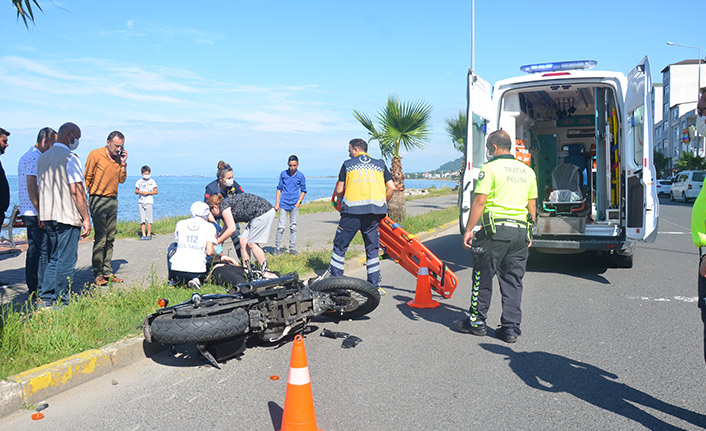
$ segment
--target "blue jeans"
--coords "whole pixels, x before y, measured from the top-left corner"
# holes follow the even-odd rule
[[[336,232],[333,243],[334,246],[330,263],[329,269],[332,276],[342,276],[344,271],[344,264],[345,254],[350,243],[358,231],[360,231],[364,240],[366,255],[367,280],[376,287],[380,287],[379,237],[379,224],[385,215],[373,214],[357,215],[353,215],[342,213]]]
[[[37,291],[43,280],[48,261],[49,244],[45,229],[38,227],[38,216],[22,216],[22,219],[26,226],[27,231],[28,245],[25,270],[26,281],[29,294]]]
[[[295,249],[297,234],[297,223],[299,208],[295,206],[291,209],[287,210],[280,208],[278,219],[278,224],[275,239],[275,248],[278,249],[281,247],[282,238],[287,224],[287,215],[289,215],[289,229],[290,233],[289,244],[289,250],[293,250]]]
[[[53,221],[47,221],[45,224],[49,245],[49,260],[42,283],[39,298],[51,304],[59,300],[64,303],[68,303],[69,291],[69,283],[73,278],[75,265],[77,261],[78,242],[80,235],[81,227],[69,225]]]

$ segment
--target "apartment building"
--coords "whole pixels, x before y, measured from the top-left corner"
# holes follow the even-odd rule
[[[706,85],[706,60],[685,60],[666,66],[662,71],[662,83],[653,85],[652,98],[655,127],[653,137],[655,150],[661,152],[670,160],[669,165],[670,169],[677,165],[681,152],[690,152],[702,156],[706,156],[705,139],[701,136],[697,136],[694,126],[697,117],[696,108],[698,96],[699,75],[701,87]]]

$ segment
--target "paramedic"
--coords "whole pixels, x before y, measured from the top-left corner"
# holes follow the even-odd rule
[[[348,150],[350,159],[345,161],[341,167],[335,189],[336,197],[341,204],[340,219],[333,242],[333,250],[329,268],[331,276],[343,276],[345,255],[349,244],[359,230],[365,243],[367,275],[367,280],[379,289],[380,285],[379,238],[379,223],[387,213],[387,203],[396,188],[390,173],[382,160],[374,159],[367,154],[368,146],[363,139],[354,139],[349,142]]]
[[[496,337],[507,343],[515,343],[520,334],[522,281],[526,268],[531,227],[528,221],[534,222],[536,215],[537,184],[534,171],[525,164],[515,159],[511,153],[511,139],[505,131],[499,130],[489,134],[486,144],[490,160],[481,167],[470,214],[463,238],[463,246],[472,251],[473,264],[470,317],[453,323],[460,332],[483,336],[487,333],[486,319],[491,300],[493,278],[497,273],[502,299],[501,327],[495,330]],[[474,237],[473,227],[482,219],[482,227]]]
[[[700,260],[698,280],[698,306],[701,312],[701,319],[704,325],[704,359],[706,362],[706,257],[706,190],[703,186],[693,205],[691,225],[691,232],[693,241],[696,247],[699,247],[700,255]],[[696,127],[699,134],[706,137],[706,88],[702,88],[700,101],[698,102],[697,109],[698,114]],[[704,185],[706,185],[705,179]]]

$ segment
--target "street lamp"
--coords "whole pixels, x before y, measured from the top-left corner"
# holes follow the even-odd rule
[[[701,47],[699,46],[686,45],[682,44],[677,44],[668,40],[667,44],[671,46],[675,46],[694,49],[698,49],[698,55],[697,72],[698,76],[697,81],[697,90],[696,101],[698,104],[700,94],[701,84],[700,76],[701,74],[701,64],[702,60],[701,55]],[[697,130],[696,135],[697,142],[699,142],[700,138]],[[706,158],[706,142],[705,140],[704,149],[704,155]]]

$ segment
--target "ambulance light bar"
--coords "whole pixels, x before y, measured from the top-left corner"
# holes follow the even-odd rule
[[[593,68],[597,65],[597,61],[593,60],[580,60],[578,61],[565,61],[561,62],[545,63],[525,65],[520,67],[521,71],[528,73],[535,73],[555,71],[573,70],[584,69],[589,69]]]

